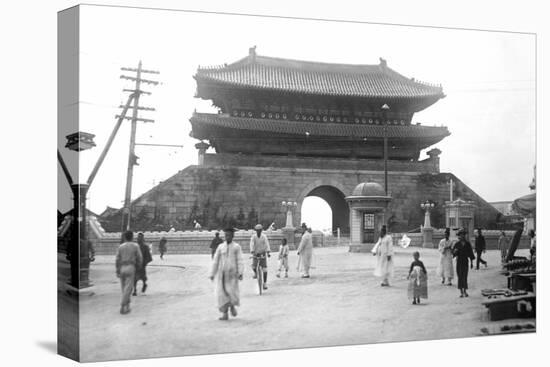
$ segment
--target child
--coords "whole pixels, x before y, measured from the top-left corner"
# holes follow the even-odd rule
[[[409,281],[408,294],[408,299],[412,298],[413,300],[412,304],[420,304],[420,298],[427,299],[427,273],[423,263],[419,259],[419,252],[415,251],[413,254],[414,261],[411,264],[408,277]]]
[[[279,278],[280,278],[280,274],[283,267],[284,267],[285,271],[285,278],[288,278],[288,270],[289,268],[288,263],[288,259],[289,247],[287,244],[287,239],[283,238],[281,246],[280,246],[278,258],[279,260],[279,266],[278,273],[275,275]]]

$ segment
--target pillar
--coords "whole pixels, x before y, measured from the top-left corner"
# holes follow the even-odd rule
[[[297,247],[299,245],[295,243],[295,228],[291,227],[283,227],[282,230],[284,238],[286,239],[290,249],[294,251]]]
[[[210,146],[210,145],[202,141],[196,144],[195,143],[195,148],[198,149],[198,164],[199,166],[203,166],[204,164],[204,156],[206,151]]]
[[[423,238],[423,247],[426,248],[434,248],[433,239],[433,228],[424,226],[422,230]]]

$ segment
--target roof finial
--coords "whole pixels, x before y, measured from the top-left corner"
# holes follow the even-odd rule
[[[255,62],[256,60],[256,45],[254,46],[249,48],[249,56],[250,62]]]
[[[387,66],[387,61],[383,58],[380,57],[379,59],[380,61],[380,65],[384,70]]]

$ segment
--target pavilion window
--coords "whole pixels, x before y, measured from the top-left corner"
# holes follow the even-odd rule
[[[281,108],[280,105],[274,103],[269,106],[269,111],[272,112],[281,112]]]
[[[255,109],[255,105],[253,100],[251,99],[246,99],[243,105],[243,108],[247,110],[253,110]]]
[[[305,105],[303,109],[303,113],[307,114],[308,115],[312,115],[317,114],[317,110],[313,104],[309,103]]]
[[[235,110],[236,109],[240,109],[241,107],[240,101],[236,98],[233,98],[231,101],[231,108]]]

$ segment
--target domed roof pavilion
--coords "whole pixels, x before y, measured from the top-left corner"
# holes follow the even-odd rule
[[[380,184],[373,182],[365,182],[357,185],[353,190],[351,195],[345,198],[349,205],[350,209],[350,251],[355,252],[364,252],[369,251],[379,235],[380,228],[386,222],[386,212],[389,203],[392,199],[391,196],[386,195],[384,188]]]

